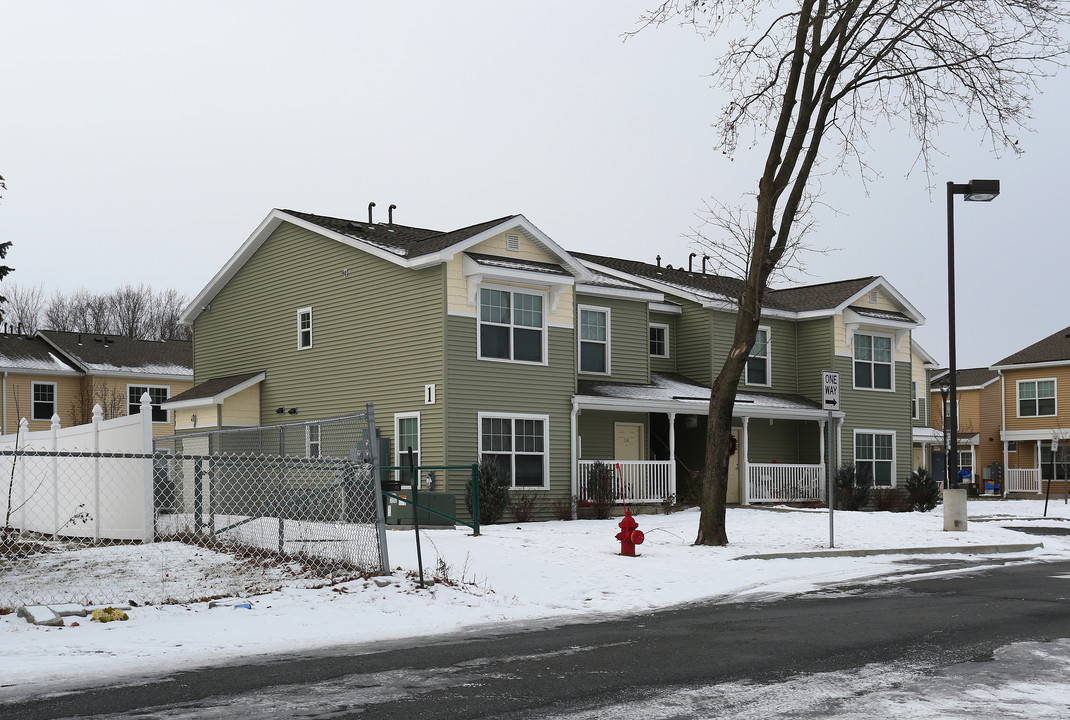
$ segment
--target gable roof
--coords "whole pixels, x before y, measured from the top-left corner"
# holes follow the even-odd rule
[[[80,375],[81,371],[75,364],[40,337],[16,334],[1,334],[0,339],[0,372],[31,373],[47,375]]]
[[[879,287],[885,290],[901,308],[903,312],[884,311],[861,307],[852,307],[857,313],[869,315],[880,314],[883,319],[920,324],[924,323],[924,317],[881,276],[869,276],[852,279],[766,291],[762,310],[777,314],[797,315],[807,313],[819,314],[842,311],[871,290]],[[663,292],[677,291],[698,301],[734,307],[743,291],[745,282],[737,278],[688,271],[640,262],[573,251],[574,256],[608,271],[625,275],[640,281],[646,281]]]
[[[1035,364],[1060,364],[1070,362],[1070,326],[1052,334],[1003,359],[991,366],[993,369],[1008,366]]]
[[[257,371],[210,379],[168,399],[161,407],[165,409],[181,409],[187,407],[197,407],[220,404],[227,398],[263,381],[266,377],[266,371]]]
[[[69,359],[73,365],[89,375],[156,376],[160,378],[193,379],[193,357],[192,342],[183,340],[151,341],[119,336],[40,330],[37,335],[49,346]]]
[[[956,386],[958,391],[974,389],[979,389],[985,387],[998,379],[998,372],[989,368],[975,368],[958,369],[956,373]],[[949,377],[949,370],[945,368],[935,372],[930,379],[931,384],[939,385],[939,381]],[[933,386],[929,392],[939,392],[939,388]]]
[[[290,210],[274,209],[194,299],[182,314],[180,322],[190,325],[215,296],[284,221],[363,251],[397,265],[413,269],[428,267],[450,260],[457,254],[487,239],[506,231],[516,230],[557,262],[558,266],[580,281],[589,281],[592,272],[522,215],[505,216],[450,231],[441,231],[400,225],[392,223],[368,223]]]

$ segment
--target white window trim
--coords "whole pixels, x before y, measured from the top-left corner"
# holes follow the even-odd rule
[[[896,431],[892,430],[857,428],[853,432],[853,443],[852,447],[853,461],[856,467],[859,460],[857,451],[859,434],[880,435],[890,435],[892,439],[891,478],[891,485],[887,486],[879,486],[875,484],[876,479],[874,476],[874,484],[870,486],[873,488],[893,488],[897,487],[897,436]],[[888,462],[882,460],[879,462]],[[873,461],[873,459],[867,461]]]
[[[478,443],[477,458],[481,459],[483,455],[482,419],[541,420],[543,424],[543,440],[544,444],[543,459],[543,469],[544,485],[540,487],[524,486],[519,489],[541,491],[550,489],[549,463],[550,459],[550,438],[549,415],[543,414],[530,414],[499,412],[477,412],[477,437]],[[516,488],[515,481],[515,463],[511,473],[511,488]],[[513,448],[510,452],[511,456],[515,457],[515,424],[513,430]]]
[[[577,345],[577,372],[587,375],[611,375],[612,371],[611,362],[611,309],[607,307],[588,305],[578,305],[576,319]],[[582,310],[601,313],[605,314],[606,338],[604,342],[606,357],[606,368],[605,372],[586,371],[581,369],[582,347],[583,342],[597,343],[601,341],[582,340]]]
[[[770,326],[759,326],[758,331],[766,331],[766,352],[765,356],[766,372],[766,378],[767,382],[763,383],[749,382],[749,361],[758,357],[749,354],[745,363],[743,377],[744,381],[744,385],[756,387],[772,387],[771,361],[772,349],[772,335]]]
[[[31,381],[30,414],[30,419],[34,421],[45,421],[50,422],[53,416],[58,414],[59,395],[58,394],[58,384],[54,382],[47,382]],[[37,386],[49,386],[52,388],[53,406],[52,413],[46,418],[39,418],[34,415],[34,409],[36,405],[34,398],[34,391]]]
[[[890,367],[890,388],[861,387],[857,386],[855,379],[855,363],[859,362],[855,356],[855,340],[852,340],[851,365],[852,369],[852,388],[858,390],[876,392],[896,392],[896,360],[895,356],[896,350],[896,338],[893,334],[865,330],[867,331],[856,331],[852,334],[855,339],[860,335],[872,337],[885,337],[891,339],[891,359],[888,364]],[[872,366],[876,361],[870,360],[869,362]]]
[[[170,386],[160,385],[152,385],[137,383],[128,383],[126,387],[127,406],[128,416],[130,413],[130,406],[134,404],[130,402],[130,392],[131,388],[160,389],[167,391],[167,399],[170,399]],[[170,410],[163,410],[166,414],[166,419],[161,421],[152,421],[158,424],[169,424],[172,418]]]
[[[547,291],[534,288],[512,286],[486,283],[480,283],[476,290],[476,342],[477,350],[476,359],[482,361],[541,366],[548,366],[548,332],[550,308],[548,300],[549,295]],[[541,353],[543,360],[539,362],[501,358],[482,357],[480,326],[483,322],[481,307],[483,289],[498,290],[512,294],[518,292],[523,294],[538,295],[543,298],[542,325],[542,346]],[[516,308],[510,300],[510,315],[511,321]],[[510,347],[511,355],[513,349],[512,338],[510,336]],[[509,324],[511,329],[519,326]]]
[[[1058,416],[1058,382],[1056,377],[1049,377],[1047,378],[1039,378],[1016,381],[1015,396],[1016,417],[1026,419],[1056,417]],[[1021,393],[1020,388],[1022,384],[1027,383],[1037,384],[1041,382],[1049,382],[1053,382],[1053,389],[1055,405],[1053,414],[1040,414],[1039,409],[1039,396],[1033,400],[1037,403],[1037,414],[1033,415],[1020,415],[1021,401]]]
[[[422,450],[422,429],[421,412],[414,412],[394,413],[394,429],[395,467],[407,467],[407,448],[401,448],[400,443],[400,420],[416,418],[417,423],[416,433],[417,441],[417,446],[414,450],[414,453],[417,457],[417,467],[423,461]],[[398,481],[401,481],[401,471],[394,471]],[[418,477],[414,480],[418,481]]]
[[[670,334],[670,328],[668,324],[660,323],[648,323],[648,352],[649,350],[649,329],[656,328],[663,329],[665,334],[665,355],[660,355],[650,354],[650,357],[662,359],[668,359],[671,357]]]
[[[920,390],[920,383],[916,380],[911,380],[911,386],[912,394],[911,401],[911,420],[920,420],[920,405],[921,401]]]
[[[297,346],[298,350],[309,349],[313,347],[313,308],[309,306],[297,310]],[[308,330],[309,341],[307,345],[302,344],[302,315],[306,313],[308,314],[309,325]]]
[[[305,426],[305,457],[322,457],[322,426],[317,424],[310,424]],[[313,427],[317,428],[317,438],[314,442],[318,453],[314,456],[310,453],[313,443],[311,436],[311,430]]]

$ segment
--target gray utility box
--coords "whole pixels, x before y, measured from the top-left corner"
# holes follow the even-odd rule
[[[431,491],[419,491],[417,499],[419,504],[451,517],[456,517],[456,497],[454,493]],[[412,504],[391,499],[389,505],[387,523],[393,525],[413,525],[413,508]],[[420,508],[418,512],[419,523],[423,526],[454,526],[454,521]],[[411,498],[412,494],[411,489],[405,488],[397,493],[400,497]]]

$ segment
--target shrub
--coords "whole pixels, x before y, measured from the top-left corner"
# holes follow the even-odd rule
[[[478,463],[479,485],[479,511],[481,524],[494,524],[501,519],[508,504],[510,483],[505,471],[496,461],[484,459]],[[473,513],[472,490],[472,485],[470,481],[466,484],[465,497],[465,504],[469,514]]]
[[[896,489],[892,488],[875,488],[872,493],[876,510],[880,511],[901,512],[907,512],[911,510],[911,503],[908,496]]]
[[[531,521],[539,508],[541,502],[541,498],[540,494],[534,491],[526,490],[515,490],[509,495],[508,506],[516,522],[524,523]]]
[[[558,520],[572,520],[574,517],[574,512],[577,505],[577,500],[575,496],[569,497],[560,497],[556,498],[550,502],[550,508],[554,518]]]
[[[595,510],[596,519],[609,519],[615,500],[614,481],[612,469],[602,461],[597,461],[591,467],[587,484],[588,499]]]
[[[871,490],[869,483],[864,479],[858,477],[855,463],[844,463],[837,468],[835,474],[835,508],[841,510],[848,510],[853,511],[861,509],[868,502]]]
[[[920,468],[912,472],[906,486],[911,508],[916,511],[927,512],[935,508],[939,502],[940,492],[939,485],[928,469]]]

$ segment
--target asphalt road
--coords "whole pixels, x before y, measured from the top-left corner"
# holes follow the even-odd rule
[[[330,718],[518,718],[571,713],[632,700],[639,701],[670,690],[736,680],[775,683],[801,672],[848,670],[870,664],[944,666],[959,662],[987,660],[996,648],[1018,641],[1041,641],[1070,637],[1070,563],[1008,564],[971,572],[971,561],[958,561],[965,573],[912,579],[907,575],[878,584],[839,588],[770,602],[698,605],[604,622],[522,630],[506,628],[442,640],[411,640],[391,646],[337,648],[316,656],[274,658],[254,665],[234,665],[180,673],[139,685],[85,691],[0,706],[0,716],[6,720],[88,717],[243,719],[273,717]]]

